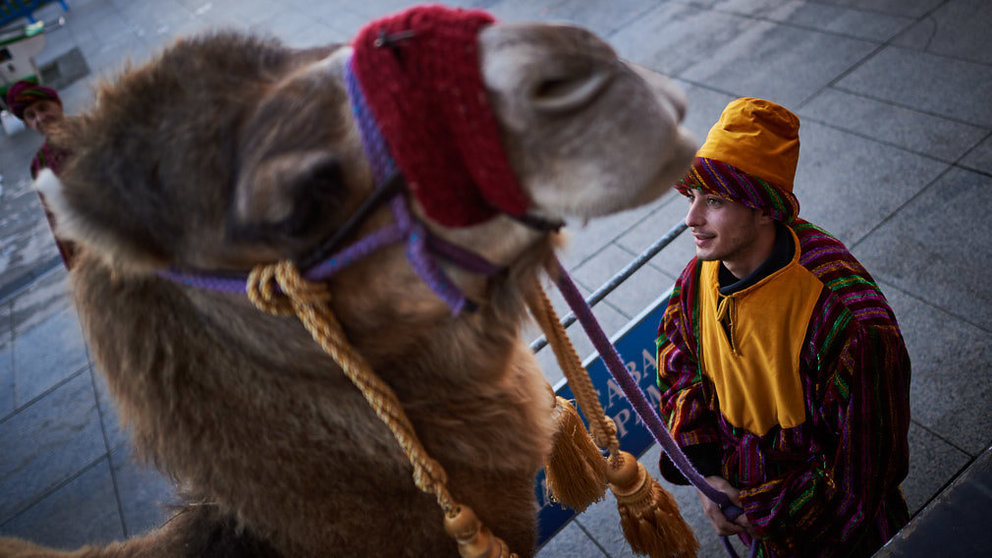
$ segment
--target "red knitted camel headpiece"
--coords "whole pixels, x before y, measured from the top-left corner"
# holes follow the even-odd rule
[[[500,211],[519,217],[525,214],[529,201],[509,166],[480,72],[477,39],[478,31],[495,20],[489,13],[477,10],[452,9],[439,6],[420,6],[370,23],[360,31],[354,41],[353,67],[369,107],[396,163],[403,173],[409,188],[430,218],[443,225],[455,227],[472,225],[490,218]]]

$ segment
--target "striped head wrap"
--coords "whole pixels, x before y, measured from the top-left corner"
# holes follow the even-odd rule
[[[799,203],[792,190],[799,153],[799,119],[784,107],[763,99],[741,98],[728,104],[717,123],[711,128],[705,142],[698,152],[691,168],[674,188],[685,194],[690,189],[697,188],[707,193],[736,201],[750,208],[768,211],[773,219],[786,223],[792,222],[799,214]]]
[[[6,103],[14,115],[23,120],[23,115],[28,106],[38,101],[49,100],[58,103],[61,107],[62,103],[58,94],[54,89],[26,80],[20,80],[10,87],[6,95]]]

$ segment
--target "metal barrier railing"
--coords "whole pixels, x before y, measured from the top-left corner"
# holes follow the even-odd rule
[[[587,304],[592,307],[608,295],[678,237],[687,227],[684,222],[679,222],[664,235],[657,240],[586,299]],[[548,344],[543,335],[530,344],[532,351],[537,352]],[[562,319],[562,325],[566,328],[576,321],[576,316],[571,312]]]

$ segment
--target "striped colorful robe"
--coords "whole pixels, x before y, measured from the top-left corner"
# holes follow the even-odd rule
[[[662,393],[661,410],[675,439],[704,476],[720,475],[738,489],[761,556],[869,556],[909,520],[906,505],[898,485],[907,475],[910,368],[909,358],[894,315],[871,276],[836,238],[800,218],[789,224],[799,243],[792,265],[801,265],[822,283],[809,323],[768,323],[763,326],[779,328],[782,336],[804,335],[798,361],[804,421],[785,429],[778,423],[761,435],[733,426],[722,412],[715,385],[700,360],[700,263],[693,259],[678,280],[658,332],[659,387]],[[664,455],[661,472],[672,482],[686,483]]]

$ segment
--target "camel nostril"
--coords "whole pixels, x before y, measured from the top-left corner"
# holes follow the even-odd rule
[[[580,75],[562,76],[553,76],[538,81],[532,88],[530,94],[530,100],[534,108],[542,112],[558,113],[577,110],[591,102],[607,87],[613,76],[612,72],[604,70],[598,70]]]

